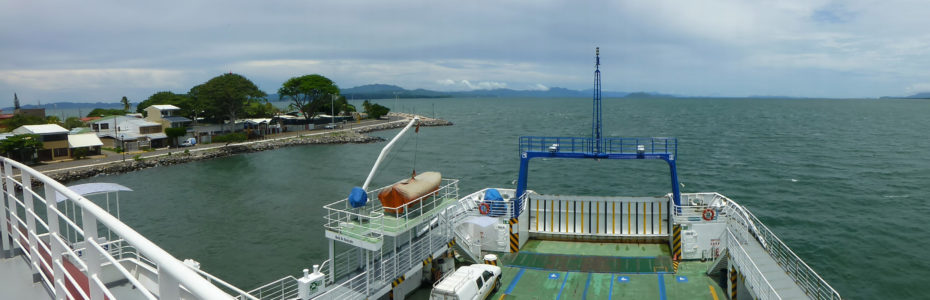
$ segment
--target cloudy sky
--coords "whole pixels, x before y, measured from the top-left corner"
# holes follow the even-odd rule
[[[373,83],[449,91],[492,88],[545,89],[552,87],[591,88],[594,47],[601,47],[604,89],[614,91],[645,91],[702,96],[782,95],[820,97],[873,97],[930,91],[930,10],[927,1],[714,0],[686,1],[410,1],[42,1],[0,0],[0,106],[11,105],[14,91],[25,105],[63,101],[115,102],[125,94],[135,103],[158,91],[186,92],[192,87],[226,71],[245,75],[268,93],[274,93],[287,78],[307,74],[322,73],[344,88]]]

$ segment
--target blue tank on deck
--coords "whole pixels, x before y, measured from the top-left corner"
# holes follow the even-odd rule
[[[501,216],[506,214],[507,212],[506,204],[502,196],[498,190],[493,188],[487,189],[483,198],[484,199],[483,203],[487,203],[490,209],[487,215],[493,217]]]

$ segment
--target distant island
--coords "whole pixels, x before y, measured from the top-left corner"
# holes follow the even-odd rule
[[[459,91],[436,91],[424,89],[419,89],[409,90],[395,85],[381,84],[370,84],[351,88],[343,89],[339,92],[349,99],[387,99],[396,97],[401,98],[509,98],[517,97],[532,98],[577,97],[591,97],[593,90],[574,90],[557,87],[550,88],[546,90],[518,90],[502,88],[498,89]],[[603,97],[623,97],[631,94],[626,92],[619,92],[603,91]]]
[[[118,102],[105,103],[107,102],[58,102],[52,103],[38,105],[30,104],[25,104],[20,107],[27,109],[41,108],[50,109],[71,109],[94,108],[121,108],[124,106]],[[14,109],[14,107],[8,107],[2,108],[2,111],[7,112],[12,112]]]
[[[400,98],[550,98],[588,98],[592,96],[593,89],[577,90],[557,87],[553,87],[546,90],[518,90],[502,88],[498,89],[460,91],[438,91],[423,89],[406,89],[399,86],[387,84],[368,84],[350,88],[341,89],[340,94],[351,100],[383,99]],[[805,97],[755,95],[744,97],[724,97],[688,96],[650,92],[603,91],[602,96],[606,98],[740,98],[763,99],[808,99]],[[36,105],[22,105],[23,108],[68,109],[99,108],[119,108],[123,106],[118,102],[107,103],[99,102],[61,102]],[[908,96],[883,96],[878,99],[930,99],[930,92],[922,92]],[[278,94],[268,94],[267,101],[280,101]],[[5,112],[13,112],[13,107],[1,108]]]
[[[880,98],[883,99],[930,99],[930,92],[921,92],[923,93],[918,93],[913,95],[901,97],[893,96],[885,96]]]

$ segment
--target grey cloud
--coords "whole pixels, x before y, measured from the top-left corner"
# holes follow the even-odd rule
[[[0,95],[18,93],[57,100],[92,100],[96,97],[117,98],[125,94],[141,99],[161,89],[182,92],[220,73],[231,71],[246,75],[266,91],[274,91],[287,77],[320,72],[345,87],[377,82],[396,84],[409,88],[452,88],[438,83],[440,79],[517,88],[551,87],[590,88],[594,46],[602,47],[604,87],[611,90],[672,92],[681,94],[734,96],[768,94],[837,97],[899,95],[927,85],[930,60],[926,16],[930,8],[918,1],[891,1],[879,6],[863,1],[830,2],[824,1],[743,1],[715,0],[693,2],[671,1],[522,1],[518,2],[472,1],[448,2],[426,1],[156,1],[139,3],[112,1],[67,2],[7,1],[0,4],[0,58]],[[41,86],[42,80],[58,80],[54,86]],[[72,74],[96,74],[75,79]]]

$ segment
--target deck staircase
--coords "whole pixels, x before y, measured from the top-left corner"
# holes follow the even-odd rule
[[[729,260],[729,254],[726,248],[724,248],[722,253],[717,257],[707,270],[706,275],[714,275],[718,274],[721,270],[725,270],[728,268]]]
[[[473,216],[478,215],[477,209],[477,204],[473,201],[465,199],[461,199],[450,209],[452,222],[451,226],[454,234],[455,242],[453,246],[454,250],[467,260],[473,263],[481,263],[481,249],[479,242],[473,237],[468,236],[458,228],[458,224],[460,224],[466,219]]]

